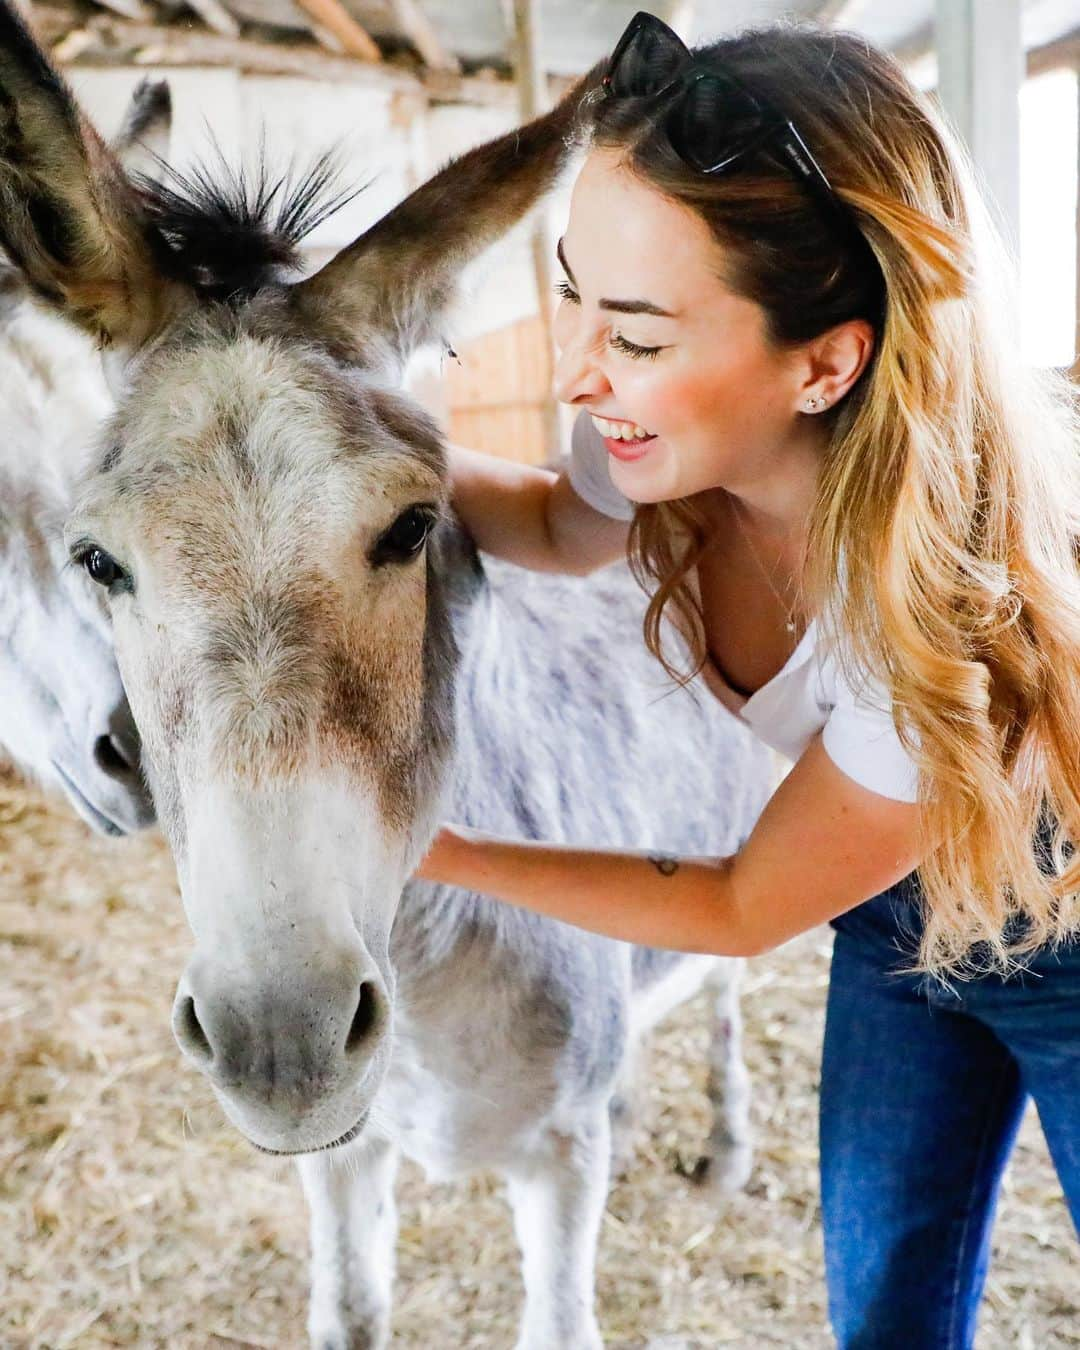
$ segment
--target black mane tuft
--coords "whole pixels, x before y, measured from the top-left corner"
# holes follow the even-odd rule
[[[282,270],[296,270],[300,263],[298,245],[310,232],[353,199],[363,188],[341,188],[339,163],[333,152],[322,155],[305,171],[298,173],[292,168],[272,174],[263,152],[254,173],[229,165],[216,145],[213,162],[182,171],[159,161],[159,179],[140,175],[136,180],[156,261],[166,276],[187,284],[209,299],[242,300],[278,277]]]

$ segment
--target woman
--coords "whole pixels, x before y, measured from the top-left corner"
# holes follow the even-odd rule
[[[615,49],[601,95],[581,112],[590,145],[559,251],[566,275],[557,322],[559,398],[578,409],[570,471],[559,476],[455,452],[455,503],[482,548],[532,567],[584,572],[629,553],[652,594],[644,638],[676,678],[699,677],[727,708],[796,762],[734,858],[678,860],[502,841],[444,829],[423,872],[633,943],[729,954],[756,954],[828,919],[836,929],[821,1092],[822,1188],[831,1317],[840,1345],[939,1349],[971,1345],[997,1185],[1028,1093],[1034,1096],[1075,1221],[1080,1214],[1080,946],[1074,942],[1080,869],[1063,840],[1080,837],[1080,592],[1077,573],[1076,421],[1065,389],[1024,369],[1012,344],[1007,297],[991,290],[1004,267],[956,144],[893,61],[855,37],[790,26],[746,33],[690,54],[660,21],[639,14]],[[679,667],[661,616],[676,618],[690,663]]]

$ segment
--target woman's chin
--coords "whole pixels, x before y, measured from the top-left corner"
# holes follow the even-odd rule
[[[609,454],[608,464],[609,474],[613,485],[633,503],[650,504],[671,499],[679,494],[672,490],[675,484],[675,476],[672,472],[673,465],[666,445],[660,438],[654,438],[645,444],[641,452],[631,458],[625,458],[613,453]]]

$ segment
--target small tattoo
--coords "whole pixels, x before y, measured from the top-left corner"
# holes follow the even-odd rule
[[[679,861],[673,857],[662,855],[655,856],[649,856],[648,860],[657,870],[663,877],[670,877],[679,869]]]

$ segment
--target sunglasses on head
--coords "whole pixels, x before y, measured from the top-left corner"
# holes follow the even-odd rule
[[[691,167],[702,174],[718,175],[729,171],[760,150],[768,147],[812,194],[852,225],[825,175],[813,157],[793,123],[744,86],[734,75],[705,60],[699,61],[670,27],[648,12],[636,13],[615,47],[602,82],[603,94],[609,98],[650,98],[671,100],[662,123],[672,149]]]

